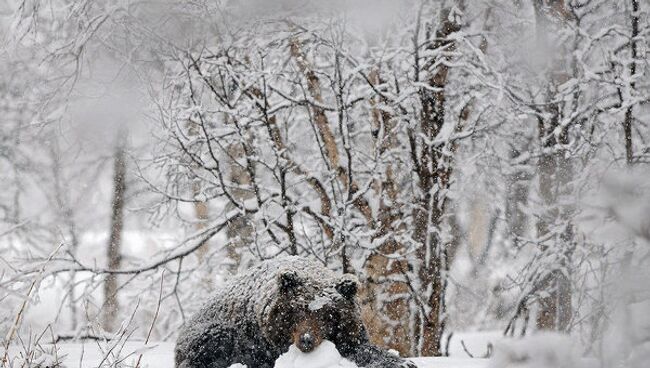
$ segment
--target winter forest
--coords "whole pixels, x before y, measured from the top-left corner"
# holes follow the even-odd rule
[[[317,261],[337,275],[352,274],[358,279],[357,304],[370,342],[426,367],[648,367],[650,353],[650,0],[0,0],[0,333],[3,367],[174,367],[173,346],[180,329],[223,284],[265,260],[297,255]]]

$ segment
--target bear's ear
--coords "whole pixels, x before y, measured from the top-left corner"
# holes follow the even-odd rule
[[[358,282],[357,278],[353,275],[349,274],[344,274],[341,278],[336,285],[335,288],[339,294],[340,294],[345,298],[349,300],[353,299],[356,296],[358,288]]]
[[[300,277],[295,270],[281,270],[278,275],[278,281],[281,291],[290,291],[303,284],[303,280]]]

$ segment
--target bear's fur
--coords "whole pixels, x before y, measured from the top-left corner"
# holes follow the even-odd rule
[[[300,257],[285,257],[263,262],[244,273],[235,277],[212,296],[206,304],[181,328],[175,350],[176,368],[226,368],[235,363],[240,363],[252,368],[272,368],[277,358],[293,344],[305,352],[313,351],[324,338],[334,343],[342,356],[362,367],[373,368],[392,368],[403,367],[416,368],[413,364],[369,343],[367,334],[360,317],[360,312],[356,302],[357,282],[353,275],[338,276],[318,262]]]

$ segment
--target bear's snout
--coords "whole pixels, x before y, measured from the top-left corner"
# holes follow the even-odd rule
[[[307,353],[312,351],[315,347],[315,340],[313,336],[309,333],[305,333],[299,337],[299,340],[297,346],[302,352]]]
[[[292,336],[292,342],[298,349],[304,353],[309,353],[319,346],[322,340],[320,325],[314,316],[305,316],[295,327]]]

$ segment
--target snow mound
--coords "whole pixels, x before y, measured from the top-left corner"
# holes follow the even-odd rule
[[[505,339],[496,344],[494,355],[489,364],[489,368],[575,368],[581,366],[580,358],[578,350],[572,341],[569,336],[557,333],[540,333],[520,339]]]
[[[342,357],[332,342],[324,340],[315,350],[309,353],[302,353],[295,345],[291,345],[288,351],[280,356],[276,361],[275,368],[358,368],[355,364]]]

